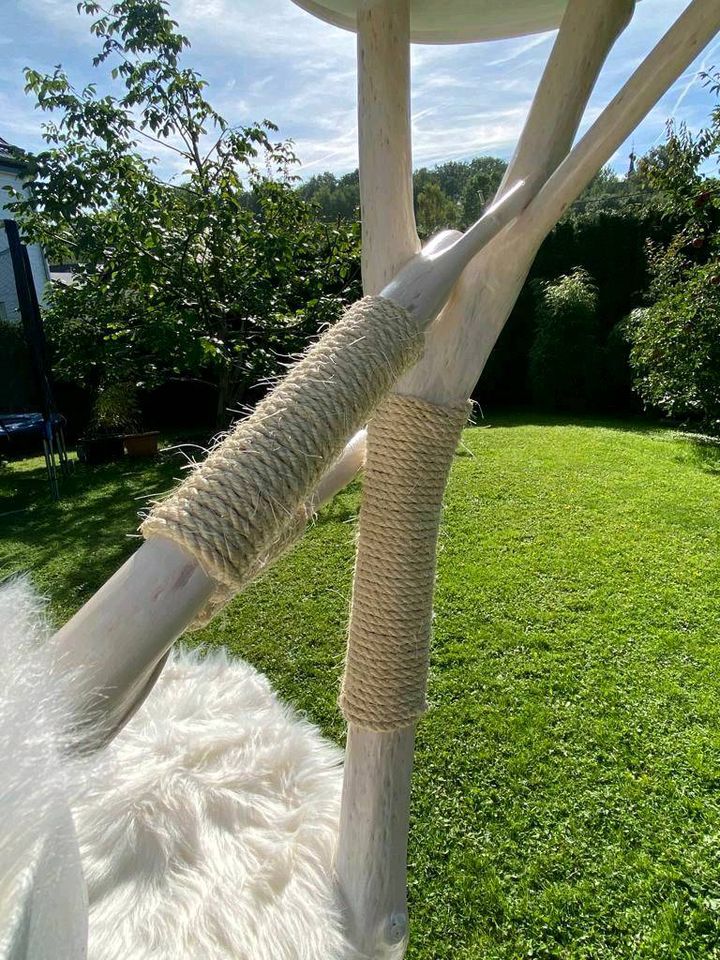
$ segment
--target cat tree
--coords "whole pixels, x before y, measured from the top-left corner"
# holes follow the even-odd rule
[[[469,397],[518,294],[539,245],[567,207],[720,28],[718,0],[694,0],[573,150],[569,151],[596,78],[613,43],[633,14],[634,0],[423,0],[296,0],[311,13],[358,33],[359,140],[365,298],[326,336],[263,404],[144,524],[146,542],[53,639],[54,650],[73,675],[78,750],[98,749],[115,735],[155,683],[171,645],[198,616],[208,616],[300,535],[309,515],[352,477],[364,458],[365,435],[355,433],[369,420],[367,464],[343,703],[349,724],[336,863],[337,889],[345,907],[348,939],[368,958],[401,958],[407,943],[406,871],[409,795],[416,718],[423,709],[437,525],[444,484]],[[410,42],[466,42],[555,28],[560,29],[521,137],[492,208],[464,235],[448,230],[421,250],[413,215],[410,104]]]

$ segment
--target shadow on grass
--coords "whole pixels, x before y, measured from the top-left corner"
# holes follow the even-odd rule
[[[201,450],[167,448],[158,459],[150,461],[124,461],[90,468],[75,462],[72,473],[62,481],[60,502],[51,501],[43,460],[37,458],[13,463],[0,471],[0,579],[20,572],[30,572],[40,589],[49,593],[58,612],[65,616],[82,604],[140,545],[138,530],[141,513],[148,509],[152,500],[173,488],[184,473],[188,455],[197,455]],[[357,517],[360,485],[355,481],[319,512],[311,525],[321,527],[338,523],[352,523]]]
[[[699,435],[695,436],[687,434],[682,437],[686,442],[685,446],[691,461],[705,473],[720,476],[720,438]]]
[[[76,606],[92,593],[138,547],[137,529],[146,494],[159,495],[173,486],[183,464],[176,455],[150,461],[129,461],[93,467],[75,464],[72,473],[62,481],[62,498],[58,503],[51,500],[44,467],[41,461],[20,462],[0,471],[0,573],[4,576],[23,571],[30,571],[42,589],[48,589],[60,606]]]
[[[329,523],[352,523],[358,517],[361,488],[360,480],[355,479],[345,489],[340,492],[316,514],[312,522],[313,526],[321,527]]]
[[[601,428],[631,433],[655,433],[659,431],[671,432],[677,429],[676,425],[642,416],[624,417],[573,414],[560,412],[546,412],[529,409],[520,409],[492,412],[486,411],[482,419],[477,413],[476,422],[469,428],[478,429],[497,427],[509,428],[530,426],[545,427],[551,426],[564,427]]]

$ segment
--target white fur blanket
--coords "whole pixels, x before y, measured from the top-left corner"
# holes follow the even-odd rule
[[[341,752],[278,700],[266,679],[251,667],[218,651],[204,657],[188,652],[174,655],[142,708],[103,754],[88,762],[72,764],[71,782],[62,784],[69,791],[89,900],[89,958],[95,960],[348,960],[354,954],[342,937],[332,881],[332,859],[337,831],[341,777]],[[17,659],[18,676],[28,649],[21,641],[34,631],[32,646],[39,646],[37,620],[29,631],[27,611],[34,603],[24,580],[0,589],[0,622],[16,624],[3,631],[2,657]],[[38,766],[27,762],[34,745],[19,729],[15,744],[3,739],[1,764],[13,763],[26,796],[38,790]],[[0,949],[0,955],[45,960],[79,956],[59,949],[57,928],[52,944],[37,943],[23,954]],[[15,833],[13,818],[27,822],[3,793],[0,804],[4,832]],[[77,892],[67,888],[67,908],[79,912]],[[56,808],[53,798],[44,801],[45,813]],[[77,922],[66,934],[78,938]]]

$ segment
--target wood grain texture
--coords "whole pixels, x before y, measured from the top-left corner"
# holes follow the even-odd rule
[[[364,1],[360,6],[357,16],[358,30],[357,48],[358,82],[360,195],[362,230],[362,274],[364,295],[378,294],[408,261],[421,249],[416,230],[413,205],[410,100],[410,49],[408,39],[408,3],[403,0]]]
[[[348,731],[336,867],[339,893],[346,910],[346,935],[360,952],[373,960],[398,960],[404,955],[407,942],[406,876],[410,785],[414,740],[414,726],[388,734],[362,730],[351,724]],[[410,99],[409,0],[365,0],[358,11],[358,106],[363,265],[363,283],[365,295],[381,291],[420,250],[413,209]]]

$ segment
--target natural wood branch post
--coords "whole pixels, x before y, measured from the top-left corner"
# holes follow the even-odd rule
[[[406,869],[411,779],[415,725],[385,734],[349,726],[336,869],[347,913],[347,933],[356,948],[369,958],[402,958],[407,945]],[[393,275],[387,264],[399,265],[418,248],[411,205],[412,177],[409,115],[409,40],[407,0],[378,0],[364,4],[358,15],[359,118],[364,280],[367,292],[374,292]],[[538,187],[569,149],[594,82],[611,45],[626,24],[633,9],[633,0],[612,0],[602,5],[593,0],[571,0],[504,186],[526,179]],[[476,350],[470,350],[475,373],[471,381],[461,368],[468,339],[480,336],[476,316],[466,298],[451,301],[448,319],[429,330],[425,357],[398,385],[397,391],[442,404],[453,404],[469,395],[480,371]],[[509,229],[497,237],[503,269],[491,281],[498,294],[491,313],[481,317],[484,326],[502,326],[536,251],[532,244],[508,239]],[[475,296],[483,271],[473,262],[468,289]]]
[[[358,121],[361,218],[362,224],[362,264],[363,292],[367,295],[377,295],[420,249],[414,218],[412,175],[410,82],[409,0],[364,0],[357,14]]]
[[[336,869],[339,889],[345,907],[347,935],[358,949],[372,958],[402,957],[407,939],[406,875],[409,793],[414,735],[413,729],[380,735],[350,725],[348,731]],[[409,0],[379,0],[363,3],[357,17],[358,96],[363,285],[365,294],[378,293],[419,249],[413,206],[410,95]]]

